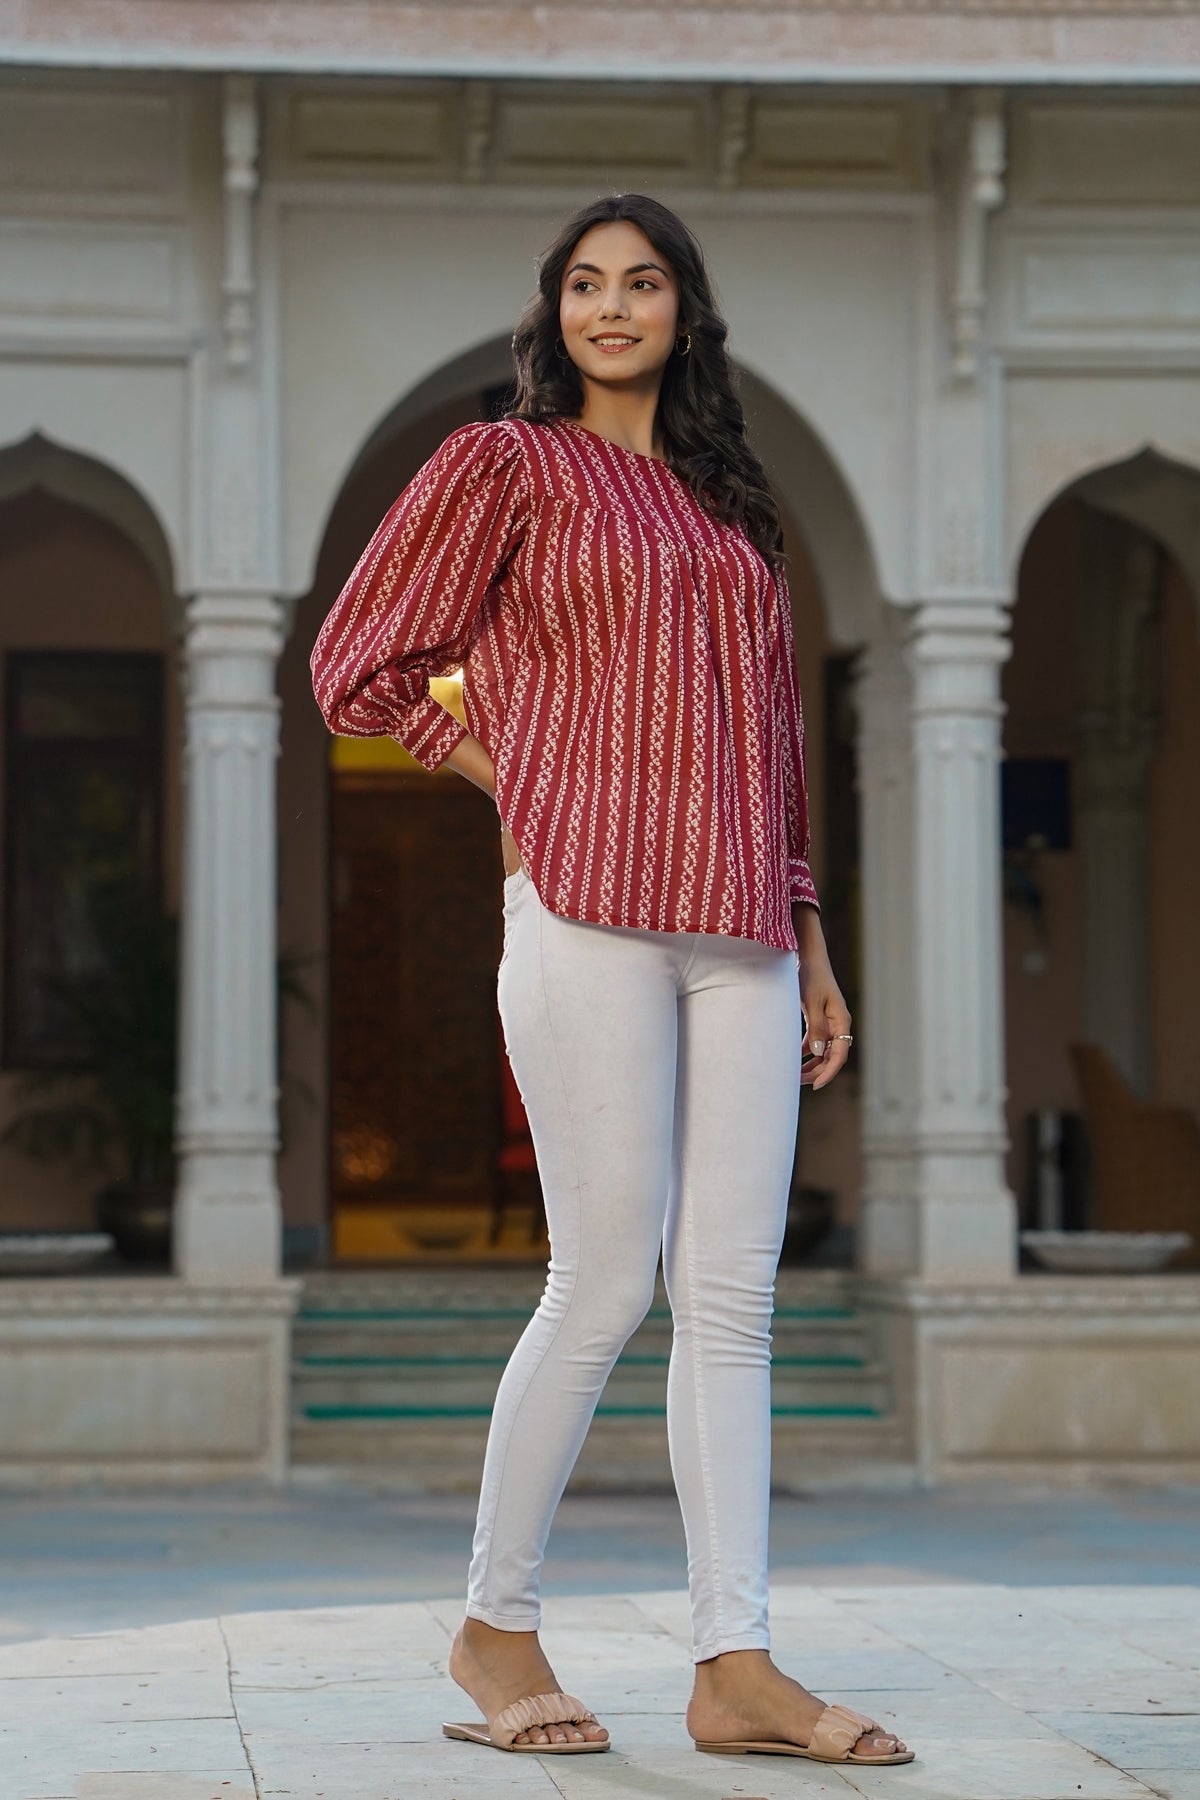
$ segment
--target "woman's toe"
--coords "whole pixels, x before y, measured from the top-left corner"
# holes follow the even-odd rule
[[[906,1745],[891,1733],[877,1732],[863,1735],[855,1747],[856,1753],[871,1756],[882,1756],[905,1753]]]

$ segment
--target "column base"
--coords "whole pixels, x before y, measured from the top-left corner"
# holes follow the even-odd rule
[[[930,1281],[993,1283],[1013,1278],[1017,1271],[1017,1209],[1013,1194],[1001,1184],[983,1179],[975,1157],[955,1159],[953,1167],[923,1171],[920,1156],[882,1158],[872,1170],[868,1153],[868,1179],[863,1190],[860,1266],[865,1275],[914,1277]]]
[[[175,1204],[174,1239],[175,1273],[192,1284],[242,1286],[277,1280],[281,1266],[281,1205],[273,1155],[243,1152],[192,1151],[183,1156]]]

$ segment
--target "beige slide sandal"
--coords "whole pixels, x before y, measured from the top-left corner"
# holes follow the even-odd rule
[[[513,1739],[523,1732],[556,1724],[599,1724],[596,1716],[577,1699],[560,1692],[521,1698],[504,1708],[485,1724],[449,1722],[443,1724],[442,1731],[446,1737],[464,1740],[505,1751],[538,1755],[601,1752],[610,1749],[610,1740],[537,1744],[514,1744]]]
[[[820,1715],[807,1746],[802,1746],[782,1740],[764,1740],[694,1741],[697,1750],[715,1753],[736,1754],[753,1753],[787,1755],[829,1763],[843,1762],[865,1766],[906,1764],[915,1760],[915,1753],[906,1749],[892,1754],[872,1755],[852,1755],[854,1745],[866,1732],[886,1732],[877,1722],[842,1705],[831,1705]]]

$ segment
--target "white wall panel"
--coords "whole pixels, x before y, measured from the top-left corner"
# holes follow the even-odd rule
[[[532,286],[534,258],[562,216],[541,208],[419,211],[362,204],[337,207],[288,203],[279,220],[284,501],[287,591],[306,590],[327,514],[362,444],[412,387],[483,342],[509,336]],[[913,223],[903,215],[840,218],[826,215],[706,214],[684,206],[703,243],[729,319],[734,355],[797,410],[824,443],[864,516],[885,591],[903,597],[910,581],[914,487],[915,388]]]
[[[0,220],[0,315],[83,320],[124,318],[139,321],[176,321],[181,313],[181,243],[177,237],[165,231],[106,224],[65,223],[12,219]]]

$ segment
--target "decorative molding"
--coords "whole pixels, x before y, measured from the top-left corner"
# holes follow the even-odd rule
[[[302,1284],[296,1277],[257,1283],[247,1281],[244,1288],[192,1286],[169,1276],[126,1277],[97,1275],[93,1277],[7,1278],[0,1285],[0,1318],[48,1318],[65,1326],[96,1318],[118,1318],[129,1321],[162,1318],[226,1318],[239,1322],[266,1316],[289,1317],[295,1308]]]
[[[23,80],[19,87],[6,80],[0,88],[0,182],[5,212],[69,208],[72,215],[117,207],[134,211],[177,214],[186,193],[180,106],[175,95],[148,87],[137,76],[117,89],[58,73],[43,79]]]
[[[887,20],[907,15],[940,17],[995,18],[1020,17],[1046,20],[1154,16],[1193,16],[1196,0],[745,0],[744,13],[766,15],[820,13]],[[730,12],[727,0],[661,0],[606,0],[606,11],[615,14],[674,16]],[[575,13],[581,10],[581,0],[508,0],[505,10],[511,15]],[[481,10],[480,0],[436,0],[437,11],[475,13]],[[329,0],[289,0],[288,12],[322,12]],[[411,0],[383,0],[373,11],[407,13],[417,10]],[[227,9],[236,14],[271,12],[271,4],[240,1]]]
[[[3,50],[8,63],[32,66],[224,70],[388,77],[567,79],[643,82],[656,76],[691,81],[742,79],[767,84],[816,81],[942,84],[1065,81],[1075,84],[1180,85],[1192,83],[1200,47],[1200,19],[1193,0],[740,0],[682,0],[677,4],[611,0],[598,30],[596,10],[580,0],[356,0],[245,0],[169,6],[158,0],[126,0],[97,27],[94,0],[56,0],[55,7],[11,6]]]
[[[925,1282],[913,1277],[861,1278],[850,1287],[848,1297],[854,1302],[892,1311],[968,1319],[975,1315],[1055,1318],[1063,1314],[1131,1317],[1143,1314],[1149,1324],[1162,1329],[1174,1318],[1195,1330],[1200,1319],[1200,1277],[1182,1274],[1157,1276],[1023,1276],[1004,1284],[960,1285]]]
[[[357,94],[345,81],[291,89],[270,98],[268,153],[273,200],[300,191],[307,203],[319,198],[313,178],[334,185],[386,195],[393,184],[420,185],[435,206],[454,187],[473,204],[475,189],[486,182],[491,205],[521,184],[535,191],[519,198],[523,208],[553,186],[580,186],[592,192],[597,178],[645,184],[667,180],[706,192],[730,205],[729,194],[848,193],[899,194],[928,191],[932,103],[927,97],[835,99],[766,91],[738,82],[640,85],[575,81],[547,84],[479,80],[467,82],[364,84]]]
[[[987,292],[988,216],[1003,204],[1006,141],[1003,91],[996,89],[976,89],[968,97],[964,141],[959,155],[955,255],[955,286],[952,316],[953,366],[956,378],[973,381],[978,374]]]
[[[1151,101],[1115,100],[1109,95],[1102,106],[1030,100],[1013,109],[1010,188],[1013,204],[1037,209],[1094,205],[1096,190],[1103,191],[1109,206],[1180,208],[1200,205],[1200,111],[1191,92],[1173,100],[1157,92]]]
[[[255,305],[254,202],[258,189],[258,161],[260,137],[257,85],[253,77],[239,74],[226,75],[223,88],[224,224],[223,318],[222,322],[226,362],[231,369],[245,369],[250,364]]]
[[[462,137],[462,179],[469,183],[479,183],[486,179],[495,130],[495,100],[493,83],[486,81],[472,81],[467,84],[464,97]]]
[[[719,121],[716,154],[716,184],[721,191],[730,191],[738,185],[741,166],[750,143],[751,115],[749,88],[742,84],[733,84],[719,90]]]

